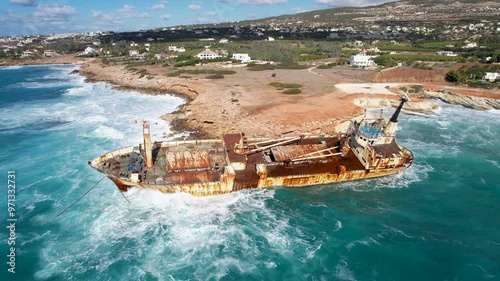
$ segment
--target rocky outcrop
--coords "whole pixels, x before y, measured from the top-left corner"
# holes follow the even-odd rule
[[[382,98],[368,96],[364,96],[355,99],[354,104],[363,108],[370,108],[393,107],[397,107],[400,103],[400,101],[396,99]],[[424,100],[422,101],[412,102],[412,101],[405,103],[403,108],[409,111],[430,114],[435,110],[439,108],[438,104],[434,102]]]
[[[491,98],[477,97],[473,96],[459,95],[446,90],[439,90],[435,91],[424,91],[421,93],[414,95],[421,98],[434,99],[438,99],[444,102],[451,104],[457,105],[461,105],[468,108],[479,110],[483,110],[500,109],[500,100]]]

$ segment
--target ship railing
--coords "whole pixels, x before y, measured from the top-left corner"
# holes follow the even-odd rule
[[[259,142],[270,142],[293,139],[299,138],[306,139],[313,139],[320,138],[318,139],[329,138],[338,138],[346,136],[346,133],[338,133],[336,134],[311,134],[295,135],[291,135],[284,137],[273,139],[274,138],[262,137],[249,137],[245,140],[250,143]]]
[[[90,161],[91,162],[89,164],[93,167],[97,168],[99,163],[103,163],[109,160],[117,157],[123,155],[129,154],[133,152],[134,151],[133,147],[135,146],[131,146],[129,147],[121,148],[107,153]]]
[[[177,141],[173,141],[155,142],[154,144],[155,148],[173,147],[180,146],[188,144],[196,145],[213,144],[221,144],[223,140],[215,139],[210,139],[208,140],[191,140]]]
[[[346,135],[346,133],[339,133],[335,134],[308,134],[293,136],[287,136],[287,138],[294,138],[301,137],[304,139],[313,139],[317,138],[321,139],[326,138],[338,138],[345,137]]]
[[[413,160],[413,153],[408,149],[404,147],[400,146],[400,147],[402,151],[403,156],[407,156],[412,158]]]

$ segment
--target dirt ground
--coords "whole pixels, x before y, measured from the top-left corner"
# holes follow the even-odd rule
[[[164,68],[156,66],[141,66],[135,68],[147,70],[148,74],[142,75],[128,70],[122,65],[103,65],[97,60],[83,64],[82,73],[96,80],[102,80],[131,88],[154,90],[179,94],[188,97],[191,101],[185,104],[178,113],[169,115],[167,119],[174,119],[173,124],[174,130],[186,130],[192,132],[195,137],[207,138],[218,137],[224,133],[238,133],[244,131],[249,136],[264,136],[277,137],[289,134],[318,133],[334,133],[342,130],[346,121],[363,113],[366,106],[378,106],[381,100],[397,100],[400,87],[419,83],[376,83],[372,81],[377,73],[373,70],[353,69],[342,67],[320,70],[313,66],[307,69],[297,70],[282,69],[259,71],[250,71],[245,67],[226,68],[237,72],[226,76],[222,79],[206,79],[207,74],[182,74],[188,78],[166,76],[165,74],[177,70],[172,68]],[[300,94],[288,95],[270,85],[271,82],[298,83],[302,85]],[[454,88],[453,92],[482,96],[492,96],[499,97],[499,91],[473,91],[461,88]],[[433,89],[452,86],[448,83],[427,83],[423,86]],[[204,65],[182,69],[222,69],[221,65]]]
[[[446,73],[450,70],[445,69],[433,70],[418,69],[407,67],[397,67],[389,69],[380,72],[373,76],[373,82],[404,82],[411,83],[434,82],[445,82],[444,78]]]

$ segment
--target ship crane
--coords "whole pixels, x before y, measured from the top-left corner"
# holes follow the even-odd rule
[[[400,113],[405,103],[406,103],[410,100],[406,92],[402,91],[402,95],[400,99],[400,101],[401,101],[396,110],[385,127],[384,128],[384,133],[387,135],[394,135],[397,127],[398,119]]]

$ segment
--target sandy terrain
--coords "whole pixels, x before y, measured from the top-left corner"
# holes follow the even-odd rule
[[[376,74],[373,79],[374,82],[390,82],[399,83],[403,82],[410,83],[435,82],[445,82],[444,78],[449,69],[430,70],[410,68],[411,67],[396,67],[384,70]]]
[[[206,74],[184,74],[180,77],[169,77],[164,74],[177,70],[170,68],[164,68],[156,66],[140,66],[135,68],[148,72],[142,75],[121,65],[104,65],[98,60],[88,60],[82,66],[81,73],[91,81],[107,81],[119,86],[141,90],[149,94],[158,94],[171,93],[187,98],[187,102],[175,114],[165,114],[164,119],[172,120],[173,130],[190,131],[193,137],[200,138],[220,137],[222,133],[238,133],[243,131],[250,136],[266,136],[277,137],[289,134],[316,133],[332,133],[344,130],[345,121],[362,114],[365,108],[393,105],[397,104],[399,88],[406,84],[392,83],[370,83],[375,71],[343,69],[320,70],[313,68],[298,70],[284,70],[250,71],[245,67],[231,68],[236,74],[227,75],[222,79],[206,79]],[[302,93],[297,95],[287,95],[268,84],[273,82],[302,84]],[[414,99],[414,103],[419,105],[411,107],[419,111],[428,111],[436,107],[436,103]],[[499,96],[498,90],[489,92],[479,91],[473,94],[480,96]],[[182,69],[221,69],[216,65],[184,68]],[[433,83],[424,86],[433,87],[453,87],[443,83]],[[463,88],[451,89],[457,92],[464,91]]]
[[[189,78],[168,77],[164,74],[175,70],[153,66],[136,67],[149,73],[140,79],[139,74],[129,71],[122,65],[107,66],[95,61],[84,64],[81,72],[91,79],[102,80],[118,85],[141,89],[174,93],[189,97],[191,101],[183,106],[177,114],[164,116],[168,119],[173,119],[174,129],[192,131],[196,137],[217,137],[224,133],[245,131],[249,136],[281,136],[287,134],[316,133],[331,133],[341,130],[339,126],[343,122],[364,113],[364,109],[353,102],[365,89],[355,84],[348,84],[339,88],[328,76],[317,72],[313,69],[289,70],[248,71],[246,67],[232,68],[237,74],[226,75],[224,79],[205,79],[205,74],[192,75],[184,74]],[[291,83],[302,84],[302,93],[297,95],[287,95],[268,84],[272,82]],[[385,85],[373,85],[374,89],[381,89],[378,93],[387,95],[383,98],[398,100],[398,96],[385,89]],[[192,69],[213,69],[217,67],[213,66],[192,67]],[[363,73],[359,72],[358,80],[363,81]],[[272,73],[277,74],[273,78]]]
[[[344,66],[335,67],[330,69],[318,69],[314,66],[300,70],[289,70],[281,69],[261,71],[250,71],[245,67],[233,67],[235,74],[227,75],[222,79],[206,79],[207,74],[185,74],[181,76],[171,77],[164,75],[178,70],[156,66],[136,66],[136,72],[122,64],[110,65],[102,64],[100,59],[91,59],[77,58],[73,55],[31,60],[3,61],[8,65],[75,63],[82,65],[80,72],[87,77],[87,81],[105,81],[115,84],[119,88],[139,90],[147,94],[174,94],[186,98],[186,103],[174,114],[165,114],[163,118],[171,121],[174,131],[190,131],[192,138],[206,138],[219,137],[224,133],[238,133],[243,131],[250,136],[262,136],[277,137],[289,134],[295,135],[305,133],[333,133],[345,130],[348,120],[362,115],[365,108],[398,105],[400,87],[420,84],[413,80],[423,79],[421,84],[426,90],[422,97],[442,100],[451,103],[484,110],[492,107],[500,109],[500,89],[489,90],[461,87],[427,78],[442,75],[441,71],[432,71],[396,68],[381,72],[364,69],[354,69]],[[436,108],[437,104],[431,100],[423,100],[414,96],[409,109],[421,112],[428,112]],[[288,95],[270,85],[271,82],[290,83],[298,83],[302,85],[300,94]],[[181,69],[223,69],[221,65],[216,63],[194,67],[187,67]]]
[[[360,93],[361,94],[384,94],[393,95],[394,93],[389,89],[396,89],[401,86],[403,86],[402,84],[394,83],[343,83],[335,86],[338,90],[345,93],[354,94]]]

